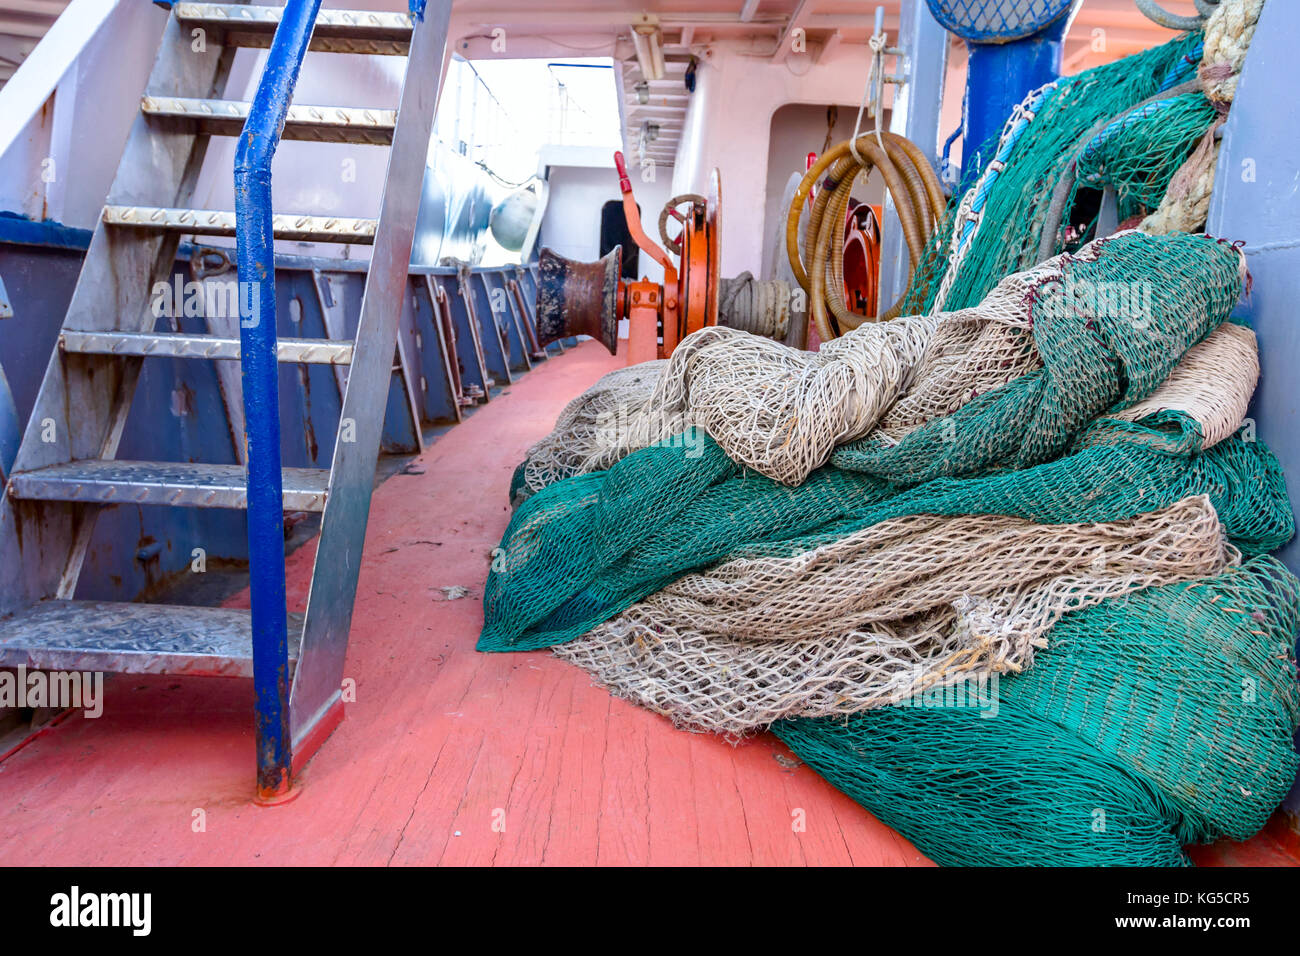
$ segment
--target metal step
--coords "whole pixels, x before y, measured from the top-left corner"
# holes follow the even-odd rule
[[[290,105],[282,134],[283,139],[377,145],[391,145],[396,119],[396,110]],[[142,100],[141,109],[149,117],[182,121],[207,134],[238,136],[249,113],[250,103],[232,100],[145,96]]]
[[[313,51],[407,56],[413,22],[408,15],[399,13],[321,9],[318,14],[309,49]],[[200,28],[214,32],[229,45],[252,47],[267,47],[282,15],[281,7],[253,5],[181,2],[173,6],[175,18],[187,28]]]
[[[104,331],[97,332],[65,330],[60,335],[59,345],[66,353],[105,354],[132,356],[162,356],[184,358],[239,360],[241,352],[240,338],[193,334]],[[284,363],[350,365],[353,354],[354,342],[323,339],[279,338],[277,344],[277,358]]]
[[[197,235],[236,236],[236,217],[234,212],[156,207],[106,205],[101,216],[106,225],[177,232]],[[373,244],[378,220],[367,218],[352,218],[277,214],[272,218],[275,239]]]
[[[0,620],[0,666],[48,670],[203,676],[253,677],[250,612],[238,609],[132,603],[46,600]],[[302,615],[288,614],[289,668],[296,666],[302,628]]]
[[[246,472],[244,466],[200,463],[177,463],[82,459],[10,475],[8,490],[11,497],[21,499],[109,504],[124,503],[234,509],[246,509]],[[318,512],[324,509],[330,475],[328,469],[284,468],[282,481],[284,510]]]

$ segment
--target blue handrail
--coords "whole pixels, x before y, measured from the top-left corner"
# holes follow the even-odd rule
[[[321,0],[288,0],[273,38],[256,93],[238,143],[234,169],[238,276],[241,293],[241,361],[247,468],[247,515],[256,725],[257,790],[259,799],[272,800],[287,793],[291,785],[292,743],[288,704],[289,686],[279,408],[271,162],[277,148],[301,65],[307,51]]]

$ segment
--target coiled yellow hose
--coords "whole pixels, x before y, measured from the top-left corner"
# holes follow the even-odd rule
[[[858,176],[879,168],[898,213],[913,268],[920,260],[926,244],[944,213],[946,201],[937,177],[922,151],[907,139],[889,132],[870,132],[855,141],[859,158],[853,154],[853,141],[845,141],[826,152],[805,175],[791,200],[786,223],[786,249],[795,277],[809,297],[811,315],[821,338],[827,341],[867,321],[849,309],[843,293],[843,229],[853,186]],[[805,253],[812,258],[807,267],[799,254],[799,228],[809,193],[825,177],[814,201],[805,232]],[[901,310],[902,297],[878,319],[885,320],[896,317]]]

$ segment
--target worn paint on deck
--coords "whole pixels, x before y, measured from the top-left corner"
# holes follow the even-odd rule
[[[249,680],[118,677],[107,684],[104,716],[94,721],[73,714],[0,764],[0,863],[84,864],[926,864],[917,850],[803,766],[783,766],[790,751],[769,735],[733,747],[717,737],[680,732],[664,719],[610,695],[548,652],[490,655],[473,651],[482,620],[481,596],[490,556],[508,520],[507,490],[513,469],[573,395],[619,364],[593,341],[543,364],[379,487],[373,501],[346,670],[358,698],[301,777],[301,794],[293,803],[267,808],[253,806],[253,693]],[[315,550],[311,543],[288,558],[290,610],[302,611]],[[447,601],[441,587],[468,586],[469,596]],[[195,832],[196,809],[203,811],[205,831]],[[793,827],[799,810],[807,830]]]
[[[356,682],[356,702],[303,774],[298,799],[269,809],[253,805],[253,684],[243,679],[122,677],[109,681],[101,719],[70,714],[0,762],[0,864],[88,865],[255,864],[694,864],[927,865],[911,845],[796,761],[779,741],[767,734],[733,747],[716,737],[676,731],[667,720],[610,695],[549,653],[479,654],[473,649],[482,621],[481,595],[490,557],[509,518],[506,497],[512,470],[572,396],[621,363],[592,341],[542,365],[379,487],[374,497],[345,673]],[[1222,843],[1191,851],[1199,865],[1295,865],[1290,843],[1266,832],[1245,844]],[[315,553],[310,543],[288,558],[290,610],[302,612]],[[448,601],[442,587],[469,587],[469,596]],[[801,809],[806,831],[792,827]]]

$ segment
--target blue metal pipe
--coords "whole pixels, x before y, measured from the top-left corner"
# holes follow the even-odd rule
[[[1072,18],[1064,14],[1040,32],[1028,37],[1003,43],[967,43],[969,56],[963,135],[962,189],[969,188],[995,150],[997,138],[1015,106],[1030,92],[1059,77],[1064,47],[1064,37]]]
[[[238,143],[234,171],[237,228],[237,264],[241,295],[241,368],[246,440],[248,538],[256,724],[257,790],[259,799],[272,800],[290,791],[292,750],[289,717],[289,679],[281,468],[271,162],[278,145],[300,68],[308,48],[321,0],[288,0],[272,41],[260,81]]]

